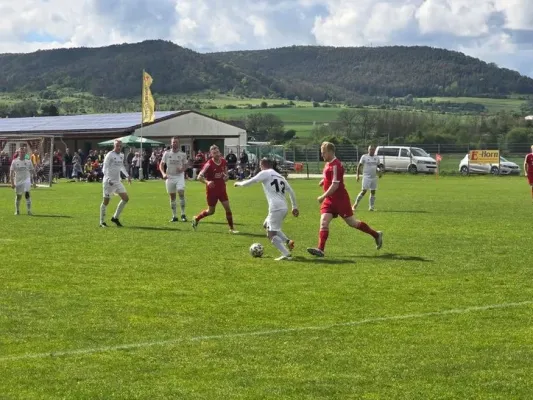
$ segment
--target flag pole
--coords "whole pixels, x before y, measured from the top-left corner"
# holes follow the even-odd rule
[[[143,130],[144,114],[145,92],[145,71],[143,68],[142,73],[142,88],[141,111],[141,117],[140,138],[141,138],[140,143],[140,163],[139,176],[139,180],[142,181],[144,180],[143,168],[144,156],[143,158],[142,146]]]

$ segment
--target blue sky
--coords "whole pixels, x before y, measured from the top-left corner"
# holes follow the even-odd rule
[[[279,47],[295,44],[312,44],[338,46],[424,45],[452,49],[512,69],[533,77],[533,7],[529,7],[530,0],[254,0],[0,0],[0,10],[3,20],[0,26],[0,52],[26,52],[49,48],[86,46],[90,47],[152,39],[165,39],[201,52]]]

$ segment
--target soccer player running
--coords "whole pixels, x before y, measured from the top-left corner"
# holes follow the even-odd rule
[[[292,259],[290,251],[294,248],[294,241],[290,240],[282,231],[282,224],[288,212],[287,204],[285,194],[288,193],[290,198],[293,216],[297,217],[299,213],[294,192],[292,188],[286,180],[273,167],[273,163],[270,159],[263,158],[260,162],[260,172],[252,178],[248,180],[234,183],[234,187],[247,186],[256,183],[262,183],[263,188],[269,207],[269,212],[264,224],[267,230],[267,235],[272,244],[283,254],[275,260],[277,261]]]
[[[379,157],[375,155],[375,147],[371,145],[368,148],[368,154],[364,154],[361,158],[358,165],[356,179],[358,183],[360,179],[361,168],[363,167],[363,171],[362,190],[358,195],[352,208],[355,212],[356,209],[368,190],[370,190],[369,211],[374,211],[375,199],[375,194],[377,189],[378,175],[380,179],[382,177],[381,171],[378,171]]]
[[[524,161],[524,173],[526,176],[528,180],[528,184],[530,185],[531,189],[531,195],[533,200],[533,144],[531,147],[531,153],[527,154]]]
[[[234,229],[233,219],[228,197],[226,190],[226,182],[228,178],[227,164],[225,159],[222,157],[218,146],[212,145],[210,148],[211,157],[204,165],[198,176],[198,180],[206,185],[206,193],[208,209],[195,216],[192,222],[192,226],[196,231],[199,221],[206,217],[214,214],[218,201],[220,201],[226,212],[226,218],[230,229],[229,232],[235,234],[239,232]]]
[[[321,206],[320,210],[321,214],[318,248],[307,248],[309,253],[318,257],[324,257],[324,251],[329,232],[329,225],[333,218],[340,216],[349,226],[364,232],[370,235],[375,239],[376,247],[378,250],[382,247],[383,237],[382,232],[375,231],[362,221],[355,219],[351,206],[350,199],[343,182],[344,170],[341,161],[335,157],[335,146],[331,143],[327,142],[323,142],[321,146],[321,154],[326,164],[323,171],[323,178],[318,185],[323,186],[324,193],[317,199]]]
[[[124,154],[121,153],[122,143],[120,140],[115,140],[113,150],[107,153],[104,159],[103,166],[103,201],[100,207],[100,227],[106,228],[107,226],[105,220],[107,207],[109,203],[112,194],[117,194],[121,199],[111,220],[114,223],[119,227],[122,227],[119,218],[124,208],[129,200],[129,198],[125,188],[121,181],[121,171],[127,178],[129,183],[131,184],[131,179],[124,165]]]
[[[32,215],[31,207],[32,203],[30,195],[31,186],[36,187],[35,182],[35,172],[33,164],[31,160],[26,158],[26,148],[23,146],[18,149],[18,157],[12,161],[10,169],[10,178],[11,188],[15,190],[16,195],[15,202],[15,215],[20,215],[20,203],[24,193],[28,215]]]
[[[179,149],[179,139],[175,137],[171,139],[171,149],[164,152],[159,166],[162,176],[166,181],[166,190],[170,197],[170,202],[172,213],[172,218],[169,222],[178,222],[177,214],[176,191],[180,197],[181,221],[188,222],[185,213],[185,199],[184,195],[185,187],[185,176],[184,172],[187,165],[187,155]]]

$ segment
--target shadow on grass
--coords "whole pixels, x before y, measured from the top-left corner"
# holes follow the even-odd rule
[[[401,213],[412,214],[416,214],[421,213],[419,214],[426,213],[430,213],[429,211],[423,210],[381,210],[377,212],[386,213]]]
[[[398,261],[407,261],[428,262],[432,262],[434,261],[423,257],[416,256],[402,255],[392,253],[386,253],[374,256],[364,255],[355,256],[355,258],[372,259],[378,259]]]
[[[32,217],[41,218],[73,218],[73,217],[66,215],[62,215],[44,214],[33,214]]]
[[[227,222],[211,221],[207,221],[201,220],[203,221],[199,222],[199,226],[200,224],[205,225],[203,224],[210,225],[208,224],[217,225],[227,225]],[[243,224],[238,223],[234,223],[234,226],[242,226]]]
[[[155,231],[170,231],[179,232],[180,230],[175,228],[167,227],[161,227],[143,226],[126,226],[123,228],[136,230]]]
[[[289,262],[294,262],[306,264],[310,265],[317,264],[341,265],[346,264],[355,264],[356,262],[355,258],[353,259],[347,259],[318,257],[308,256],[310,257],[297,256],[293,256],[293,259]]]
[[[239,233],[231,236],[236,236],[236,237],[240,236],[267,239],[266,234],[258,234],[245,232],[239,231]],[[223,230],[219,231],[204,231],[201,233],[206,234],[217,234],[230,235],[230,233],[226,230]]]

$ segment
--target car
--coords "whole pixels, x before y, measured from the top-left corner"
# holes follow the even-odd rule
[[[263,155],[266,157],[276,161],[279,167],[284,170],[290,171],[294,171],[295,169],[295,163],[292,161],[290,161],[277,154],[271,153]]]
[[[437,162],[426,152],[422,149],[417,147],[401,146],[377,146],[375,153],[380,159],[380,163],[379,168],[383,171],[408,172],[414,174],[419,172],[426,173],[434,173],[437,168]]]
[[[520,167],[515,163],[508,160],[501,156],[500,157],[500,164],[487,164],[469,163],[469,155],[467,154],[460,162],[459,166],[459,170],[462,175],[472,174],[515,175],[520,175]]]

